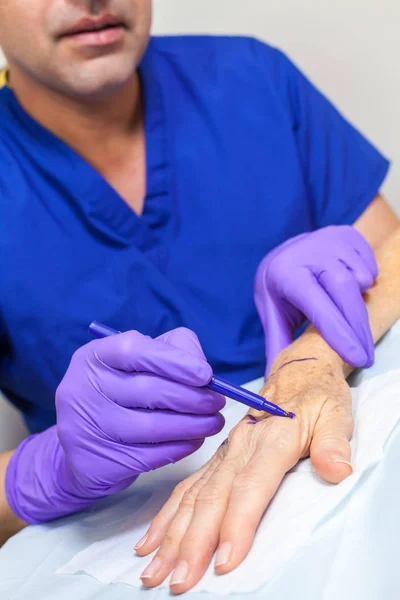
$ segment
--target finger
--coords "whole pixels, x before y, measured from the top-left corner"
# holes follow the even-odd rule
[[[225,457],[219,466],[201,489],[195,499],[193,514],[188,528],[180,544],[176,567],[170,581],[170,587],[176,593],[181,593],[187,590],[197,583],[204,573],[210,563],[214,551],[218,543],[220,530],[227,508],[232,487],[237,476],[245,467],[253,452],[244,452],[244,440],[243,433],[247,433],[247,425],[240,424],[230,434]]]
[[[196,500],[195,508],[188,528],[181,542],[174,572],[171,577],[170,586],[175,593],[181,593],[193,587],[202,577],[211,561],[213,554],[218,543],[220,528],[228,505],[230,492],[237,473],[234,468],[224,465],[223,472],[218,470],[201,491]]]
[[[212,436],[218,433],[223,429],[225,422],[224,417],[219,413],[211,415],[182,414],[170,411],[137,409],[133,411],[116,406],[112,415],[108,411],[105,417],[100,413],[97,419],[97,425],[114,440],[123,444],[155,444],[172,441],[183,441],[195,439],[200,439]]]
[[[359,341],[366,355],[365,363],[353,365],[358,366],[368,367],[373,364],[374,350],[374,343],[367,310],[366,305],[361,293],[358,283],[351,273],[342,262],[338,261],[320,274],[318,278],[319,282],[345,319]],[[346,347],[342,343],[340,337],[336,337],[335,343],[341,351],[339,354],[347,361]]]
[[[226,403],[224,396],[204,387],[192,387],[169,379],[161,378],[157,375],[146,373],[129,373],[118,371],[111,371],[104,367],[104,375],[98,378],[97,384],[103,395],[119,405],[128,408],[138,408],[176,411],[182,413],[205,414],[214,414],[222,409]]]
[[[181,501],[185,492],[200,479],[210,466],[211,461],[208,461],[203,467],[187,478],[179,483],[174,489],[168,500],[152,521],[148,530],[141,540],[139,540],[135,546],[136,552],[142,556],[152,553],[157,548],[161,545],[162,541],[165,536],[172,521],[178,510]]]
[[[159,549],[149,566],[146,568],[141,577],[144,584],[148,587],[153,587],[158,585],[169,575],[176,565],[179,553],[180,544],[190,524],[192,518],[195,502],[199,492],[207,482],[214,472],[220,461],[214,460],[198,479],[190,487],[186,489],[181,498],[178,509],[172,519],[169,525]]]
[[[361,292],[363,293],[369,289],[374,283],[374,275],[366,262],[360,254],[355,250],[351,249],[347,249],[341,253],[340,259],[348,270],[349,269],[359,286]]]
[[[237,465],[233,462],[224,460],[203,485],[198,485],[188,491],[182,502],[174,522],[178,522],[180,518],[185,521],[185,528],[180,531],[178,536],[172,529],[168,532],[168,539],[163,544],[160,550],[163,561],[162,577],[165,578],[174,569],[170,582],[171,589],[176,593],[180,593],[193,586],[202,576],[211,560],[213,553],[218,542],[219,530],[226,508],[229,497],[229,492],[236,474]],[[179,539],[179,543],[171,549],[171,533],[174,540]],[[189,554],[194,546],[196,549],[193,557]],[[170,560],[172,549],[173,561]]]
[[[129,372],[144,372],[151,373],[177,381],[181,383],[193,386],[203,386],[210,382],[212,375],[212,369],[203,357],[194,355],[176,347],[159,340],[154,340],[148,336],[144,336],[136,331],[130,331],[94,341],[89,344],[94,354],[94,358],[112,368]]]
[[[246,557],[253,543],[255,534],[265,511],[275,494],[284,476],[300,459],[300,430],[299,423],[294,421],[285,423],[273,418],[263,425],[269,428],[268,435],[269,443],[263,445],[257,449],[246,468],[239,475],[235,480],[232,488],[228,508],[221,527],[220,538],[215,560],[215,569],[218,574],[224,574],[236,568]]]
[[[363,366],[367,361],[367,355],[362,346],[360,341],[343,315],[312,272],[307,269],[303,277],[303,285],[295,289],[289,288],[286,292],[287,301],[300,310],[306,317],[318,330],[331,347],[348,363],[354,366]]]
[[[190,329],[184,327],[180,327],[167,332],[156,338],[158,340],[181,349],[196,356],[206,359],[197,335]]]
[[[351,414],[351,400],[346,404],[327,403],[324,407],[314,429],[314,433],[310,448],[310,456],[313,464],[320,476],[329,482],[334,483],[338,483],[350,475],[353,470],[351,464],[351,448],[348,440],[350,439],[353,427],[353,422]]]

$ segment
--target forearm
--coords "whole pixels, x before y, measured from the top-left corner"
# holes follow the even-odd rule
[[[0,454],[0,546],[2,546],[7,540],[26,526],[26,524],[17,517],[12,511],[9,505],[6,497],[4,481],[5,481],[5,475],[7,467],[13,453],[13,451]]]
[[[383,197],[379,194],[352,226],[359,231],[372,247],[375,250],[381,246],[394,233],[400,224],[399,220],[396,214]]]
[[[375,252],[379,270],[379,275],[374,285],[364,296],[369,316],[370,325],[375,343],[381,338],[400,317],[400,227]],[[320,335],[311,325],[302,336],[297,340],[278,357],[272,371],[276,371],[287,360],[294,360],[302,358],[312,358],[323,359],[344,370],[346,377],[351,373],[352,367],[345,364],[323,339]]]

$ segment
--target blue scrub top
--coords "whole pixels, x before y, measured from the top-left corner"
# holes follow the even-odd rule
[[[241,384],[263,374],[265,361],[263,333],[253,300],[254,275],[260,260],[273,248],[292,236],[331,224],[353,224],[376,195],[388,170],[388,161],[354,129],[281,52],[251,38],[169,37],[152,39],[140,67],[145,103],[145,127],[147,162],[147,190],[143,215],[138,217],[101,175],[71,148],[30,117],[7,86],[0,91],[0,388],[23,412],[30,430],[36,432],[55,424],[54,394],[75,349],[89,341],[88,325],[94,318],[120,330],[136,329],[152,336],[183,325],[196,332],[215,373]]]

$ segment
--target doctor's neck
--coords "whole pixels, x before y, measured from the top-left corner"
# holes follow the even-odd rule
[[[142,130],[143,116],[140,79],[137,72],[123,85],[96,98],[89,97],[70,96],[33,80],[20,71],[11,67],[10,72],[10,85],[22,106],[33,118],[84,156],[96,149],[106,148],[116,142],[130,139]]]

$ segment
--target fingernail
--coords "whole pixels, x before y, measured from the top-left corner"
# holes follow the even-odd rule
[[[154,577],[160,569],[161,567],[162,562],[160,558],[157,557],[156,556],[144,571],[140,577],[142,579],[148,579]]]
[[[134,548],[135,550],[139,549],[144,545],[147,540],[148,536],[147,532],[139,541],[135,546]]]
[[[228,542],[224,542],[218,549],[215,560],[215,567],[221,566],[227,563],[229,559],[233,549],[232,544]]]
[[[352,464],[350,462],[343,459],[338,459],[332,458],[332,462],[338,463],[342,463],[348,465],[351,469],[353,473],[354,470]]]
[[[172,586],[184,583],[186,576],[188,572],[188,563],[185,561],[180,561],[177,567],[173,573],[171,578],[170,585]]]

